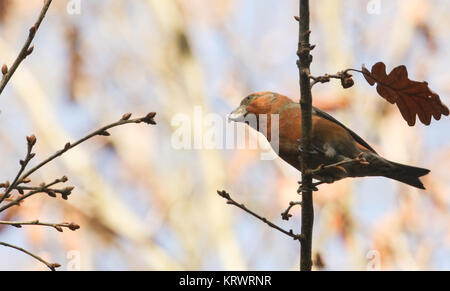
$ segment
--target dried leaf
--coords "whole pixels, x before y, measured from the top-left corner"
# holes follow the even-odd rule
[[[362,70],[363,74],[367,81],[372,86],[377,84],[377,93],[392,104],[396,103],[403,117],[410,126],[414,126],[416,122],[416,114],[424,125],[429,125],[431,122],[432,115],[436,120],[440,119],[442,115],[448,116],[450,113],[448,107],[441,102],[439,95],[434,92],[428,87],[428,83],[409,80],[406,66],[397,66],[388,76],[386,73],[386,65],[380,61],[372,67],[372,72],[363,66]]]

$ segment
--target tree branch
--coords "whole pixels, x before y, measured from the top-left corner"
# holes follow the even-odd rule
[[[354,164],[369,165],[369,164],[363,156],[363,154],[360,154],[359,156],[353,159],[347,159],[333,164],[327,165],[321,165],[315,169],[309,170],[307,170],[308,173],[312,175],[316,175],[323,171],[334,168],[336,168],[349,164]]]
[[[26,138],[27,140],[27,153],[25,159],[20,161],[20,163],[21,167],[16,176],[11,184],[7,181],[4,186],[6,187],[6,190],[0,198],[0,204],[2,203],[4,199],[9,198],[9,196],[10,192],[18,186],[19,182],[20,175],[22,174],[29,162],[35,155],[32,151],[33,148],[36,142],[36,139],[34,135],[31,136]]]
[[[346,69],[348,70],[341,71],[335,74],[326,74],[322,76],[317,77],[310,75],[309,76],[309,77],[312,81],[310,87],[312,88],[315,84],[320,83],[325,83],[330,82],[331,79],[340,79],[342,87],[345,89],[352,87],[354,84],[354,82],[352,78],[352,75],[347,72],[352,71],[357,71],[353,69]]]
[[[152,112],[141,118],[131,119],[131,113],[124,114],[120,120],[103,127],[93,132],[73,143],[66,143],[63,149],[58,151],[31,169],[26,172],[26,168],[30,161],[35,155],[32,150],[37,140],[34,135],[27,137],[27,153],[25,159],[20,161],[21,166],[12,183],[7,182],[0,184],[0,188],[6,189],[0,196],[0,204],[6,200],[8,203],[0,207],[0,213],[11,207],[18,205],[24,200],[38,193],[45,193],[52,197],[56,197],[58,193],[66,200],[75,187],[67,187],[63,189],[55,189],[51,187],[57,184],[67,182],[68,178],[65,176],[50,183],[42,183],[38,186],[32,186],[22,185],[30,182],[29,176],[44,166],[71,149],[88,140],[96,136],[109,136],[109,129],[119,126],[132,123],[138,123],[157,124],[154,120],[156,113]],[[53,223],[39,222],[39,220],[33,221],[18,222],[12,221],[0,221],[0,225],[9,225],[20,228],[24,225],[32,225],[52,227],[61,233],[64,227],[74,231],[81,227],[74,223]],[[56,263],[50,263],[38,256],[20,247],[6,243],[0,242],[1,245],[13,248],[23,252],[31,256],[44,264],[54,272],[60,265]],[[18,191],[21,195],[15,199],[10,199],[11,193],[14,190]]]
[[[300,270],[305,271],[310,271],[312,267],[312,234],[314,218],[313,198],[311,189],[312,187],[312,176],[308,171],[310,162],[309,155],[311,144],[312,112],[312,99],[310,79],[310,66],[312,59],[310,52],[312,48],[310,44],[310,23],[309,0],[299,0],[300,4],[299,11],[299,38],[297,54],[299,58],[297,64],[299,70],[300,86],[300,90],[301,96],[300,103],[302,115],[302,133],[301,137],[303,150],[300,157],[302,172],[302,184],[307,190],[302,192],[302,214],[301,235],[305,238],[301,241],[300,260]]]
[[[33,52],[34,46],[30,46],[35,36],[37,31],[47,12],[52,1],[53,0],[46,0],[38,18],[34,25],[30,28],[27,40],[18,55],[13,64],[9,70],[6,65],[3,65],[2,70],[3,76],[0,82],[0,94],[2,94],[3,90],[22,61],[29,55]]]
[[[47,266],[51,271],[55,271],[56,269],[57,268],[61,266],[60,264],[56,263],[50,263],[46,261],[40,257],[20,247],[10,244],[4,242],[0,242],[0,246],[1,245],[8,247],[13,248],[22,252],[34,258]]]
[[[2,212],[7,209],[11,207],[16,205],[20,205],[20,202],[36,194],[41,193],[46,193],[50,195],[49,192],[50,187],[55,185],[59,183],[63,183],[67,181],[67,177],[63,176],[61,179],[57,179],[51,183],[47,184],[44,183],[40,186],[36,188],[36,190],[31,191],[24,195],[20,196],[16,199],[9,203],[1,207],[0,208],[0,212]],[[62,194],[64,200],[68,198],[66,197],[70,194],[73,189],[73,187],[70,187],[66,188],[66,193]]]
[[[127,124],[134,123],[145,123],[154,125],[157,123],[153,120],[156,114],[155,112],[151,112],[144,117],[133,119],[128,119],[131,117],[131,113],[124,114],[122,118],[118,121],[110,124],[99,129],[93,132],[73,143],[69,142],[65,144],[64,148],[58,151],[22,175],[19,179],[19,183],[36,171],[53,160],[82,143],[96,136],[107,136],[111,135],[106,131],[109,129]]]
[[[26,166],[29,160],[35,155],[30,152],[36,141],[35,136],[27,137],[28,147],[28,151],[27,158],[21,164],[21,168],[13,183],[9,185],[9,182],[3,185],[7,188],[0,200],[0,204],[5,199],[9,197],[9,193],[13,190],[16,190],[22,193],[27,190],[30,191],[25,195],[21,196],[0,208],[0,212],[1,212],[15,205],[19,205],[20,202],[33,195],[39,193],[46,193],[51,196],[55,197],[56,193],[61,194],[63,199],[66,199],[71,193],[74,187],[67,187],[63,189],[51,189],[50,187],[62,182],[63,183],[67,181],[67,177],[60,178],[49,184],[42,184],[38,187],[19,186],[20,184],[29,182],[28,177],[35,172],[47,164],[76,146],[96,136],[110,136],[108,129],[131,123],[138,123],[157,124],[154,120],[156,113],[152,112],[143,117],[134,119],[130,119],[131,113],[124,114],[120,120],[105,126],[93,132],[73,143],[73,144],[69,142],[65,144],[64,148],[56,152],[40,163],[20,176],[21,173],[24,172]]]
[[[103,127],[97,130],[73,143],[66,143],[63,148],[50,156],[31,169],[27,170],[28,163],[36,156],[32,151],[37,139],[34,135],[27,137],[27,153],[25,159],[20,161],[20,168],[12,182],[0,183],[0,189],[4,188],[4,192],[0,194],[0,213],[13,206],[18,205],[27,198],[39,193],[45,193],[52,197],[56,197],[58,193],[66,200],[71,193],[74,187],[67,187],[63,189],[55,189],[51,187],[60,183],[64,183],[69,179],[65,176],[50,183],[42,183],[38,186],[31,186],[23,185],[31,182],[29,176],[58,157],[80,144],[96,136],[109,136],[108,129],[130,123],[138,123],[157,124],[154,120],[156,113],[152,112],[141,118],[134,119],[130,119],[131,113],[124,114],[120,120]],[[45,0],[38,18],[34,25],[29,29],[28,36],[22,48],[10,68],[5,63],[1,68],[2,77],[0,83],[0,94],[1,94],[21,63],[33,52],[34,48],[32,43],[37,32],[42,22],[46,15],[52,0]],[[32,221],[0,221],[0,225],[8,225],[20,228],[25,225],[45,226],[54,228],[61,233],[64,227],[73,231],[81,227],[74,223],[50,223],[34,220]],[[38,256],[20,247],[0,241],[0,245],[16,249],[32,257],[46,265],[50,270],[54,271],[60,265],[56,263],[50,263]],[[15,190],[21,194],[17,197],[11,197],[11,192]]]
[[[63,228],[67,228],[73,231],[74,231],[80,228],[80,226],[79,225],[72,222],[73,223],[51,223],[41,222],[38,220],[35,220],[31,221],[26,221],[22,222],[18,221],[0,221],[0,225],[8,225],[20,228],[24,225],[29,225],[46,226],[55,228],[58,232],[63,232]]]
[[[227,200],[227,204],[236,206],[265,223],[271,227],[296,240],[302,241],[304,236],[293,233],[293,230],[291,229],[288,231],[280,227],[263,217],[250,210],[243,204],[241,204],[232,199],[230,195],[225,191],[217,191],[217,194]]]

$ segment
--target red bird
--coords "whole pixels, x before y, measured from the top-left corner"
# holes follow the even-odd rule
[[[348,177],[381,176],[396,180],[421,189],[426,189],[419,178],[431,172],[426,169],[404,165],[387,160],[378,155],[374,149],[358,135],[328,114],[318,109],[312,107],[312,149],[310,156],[312,169],[337,163],[363,158],[367,163],[350,162],[342,164],[338,167],[332,167],[316,173],[312,177],[322,182],[329,183]],[[228,118],[233,121],[246,123],[263,133],[270,143],[271,137],[271,114],[279,114],[279,156],[285,161],[300,171],[301,167],[299,160],[301,148],[301,111],[299,103],[293,101],[287,97],[276,93],[268,92],[258,92],[250,95],[243,99],[239,107],[232,112]],[[257,121],[261,114],[267,114],[267,130],[261,130],[249,121],[249,115],[256,116]]]

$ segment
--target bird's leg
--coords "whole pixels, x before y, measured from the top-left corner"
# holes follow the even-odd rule
[[[297,193],[300,194],[305,191],[311,191],[313,192],[318,191],[317,185],[318,186],[327,183],[326,181],[322,181],[314,183],[312,183],[312,187],[310,189],[305,187],[302,183],[301,181],[297,182],[300,184],[299,189],[298,187]]]

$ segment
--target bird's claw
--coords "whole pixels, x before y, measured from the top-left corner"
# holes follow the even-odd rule
[[[316,192],[320,190],[316,187],[327,182],[321,181],[319,181],[321,182],[312,183],[311,186],[311,188],[305,186],[302,182],[298,182],[300,185],[297,191],[298,194],[301,194],[303,192]]]
[[[318,188],[313,184],[311,188],[304,186],[306,185],[301,184],[298,189],[297,192],[299,194],[303,192],[314,192],[318,191]]]

